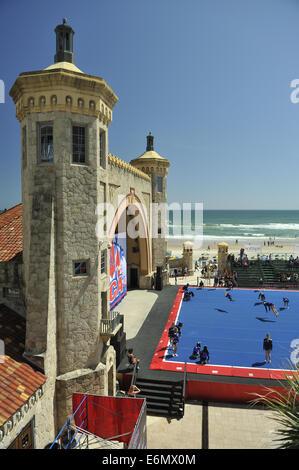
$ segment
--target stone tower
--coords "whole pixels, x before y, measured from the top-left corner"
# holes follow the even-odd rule
[[[38,363],[49,377],[54,377],[53,396],[56,392],[57,424],[61,426],[72,411],[71,398],[73,392],[112,393],[115,374],[115,350],[104,343],[101,333],[101,319],[106,317],[108,308],[109,270],[109,246],[106,237],[99,241],[96,235],[97,205],[107,200],[107,181],[108,127],[112,119],[112,110],[118,99],[104,79],[86,74],[74,65],[73,42],[74,32],[64,19],[62,24],[56,27],[56,52],[54,64],[43,70],[21,73],[9,93],[15,102],[16,116],[21,125],[22,187],[23,217],[23,250],[26,305],[26,337],[25,354],[34,363]]]
[[[154,149],[154,137],[150,132],[147,138],[147,142],[146,151],[140,156],[129,163],[135,167],[149,175],[151,177],[152,187],[152,197],[153,209],[151,214],[152,228],[152,265],[154,270],[158,267],[165,267],[165,258],[167,246],[166,235],[167,237],[167,213],[166,209],[167,197],[167,175],[170,164],[169,160],[159,155]],[[161,205],[161,210],[159,210],[159,205]]]

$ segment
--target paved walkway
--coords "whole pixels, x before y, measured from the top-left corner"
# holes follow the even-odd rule
[[[170,421],[165,418],[147,416],[147,440],[149,449],[272,449],[277,447],[275,431],[277,430],[277,424],[273,419],[273,412],[262,407],[252,408],[246,405],[207,403],[198,402],[186,404],[184,417],[180,420],[175,419]],[[162,292],[138,290],[129,292],[117,309],[120,313],[124,314],[125,322],[125,329],[129,345],[135,348],[142,341],[147,344],[150,351],[150,343],[153,339],[150,335],[150,323],[147,318],[148,314],[153,311],[156,302],[168,308],[167,297],[173,297],[173,287],[167,286]],[[186,282],[193,284],[194,278],[179,279],[179,283]],[[158,322],[158,317],[151,317]],[[174,284],[173,278],[170,284]],[[162,330],[164,325],[160,325]]]

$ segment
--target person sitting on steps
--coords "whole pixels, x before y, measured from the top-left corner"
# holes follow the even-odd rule
[[[129,364],[135,366],[137,360],[137,365],[136,369],[139,370],[139,366],[140,360],[135,357],[133,353],[133,348],[129,348],[131,349],[128,349],[128,356],[127,354]]]

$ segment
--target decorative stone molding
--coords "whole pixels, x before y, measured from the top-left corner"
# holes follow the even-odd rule
[[[150,177],[147,175],[142,171],[136,168],[130,164],[126,162],[111,154],[108,154],[108,163],[113,166],[116,166],[137,176],[147,181],[151,181]]]
[[[10,95],[13,99],[16,106],[16,117],[21,122],[27,114],[34,112],[69,111],[73,113],[95,116],[105,124],[109,125],[112,120],[112,110],[118,99],[114,92],[102,78],[72,71],[62,68],[21,73],[10,91]]]
[[[25,419],[30,410],[37,404],[38,400],[42,397],[43,393],[43,385],[33,393],[26,403],[25,403],[0,427],[0,444],[5,436],[9,435],[20,422]]]

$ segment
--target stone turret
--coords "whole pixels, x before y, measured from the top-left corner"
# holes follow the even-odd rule
[[[56,403],[57,408],[50,416],[57,414],[59,428],[72,410],[72,395],[73,391],[107,393],[114,394],[110,384],[115,384],[115,352],[112,347],[107,349],[100,335],[101,318],[105,318],[108,310],[109,266],[109,250],[108,239],[98,240],[95,229],[97,221],[96,207],[106,200],[107,182],[108,127],[112,120],[112,110],[118,99],[104,79],[86,74],[74,65],[72,28],[64,23],[56,28],[56,48],[55,63],[43,70],[21,73],[9,92],[15,103],[16,115],[21,124],[22,160],[23,244],[24,274],[26,290],[26,337],[25,354],[33,363],[42,363],[46,375],[55,382],[52,403]]]
[[[152,183],[152,239],[152,265],[154,270],[159,266],[165,267],[165,260],[167,245],[166,237],[167,233],[166,207],[167,201],[167,177],[170,164],[169,160],[159,155],[154,149],[154,137],[150,132],[147,138],[147,142],[146,151],[137,158],[130,162],[132,165],[150,176]]]

